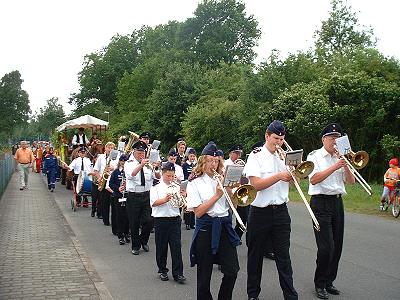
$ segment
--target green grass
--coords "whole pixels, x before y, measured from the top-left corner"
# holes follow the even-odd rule
[[[387,213],[379,211],[380,200],[383,188],[383,185],[379,184],[370,184],[372,191],[372,196],[369,196],[365,190],[357,183],[354,185],[346,185],[347,194],[343,196],[344,205],[346,212],[354,212],[364,214],[392,217],[389,211]],[[289,199],[294,202],[302,202],[299,194],[294,186],[290,186]],[[309,201],[310,197],[308,194],[308,180],[301,180],[300,186],[307,200]]]

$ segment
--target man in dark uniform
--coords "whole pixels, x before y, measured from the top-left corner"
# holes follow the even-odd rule
[[[340,137],[343,133],[340,125],[336,123],[332,123],[325,127],[320,134],[322,141],[323,147],[310,153],[306,159],[314,163],[314,170],[309,176],[310,183],[308,192],[311,196],[310,205],[320,225],[320,231],[314,230],[318,250],[317,251],[316,269],[314,279],[315,288],[317,297],[321,299],[328,299],[328,294],[339,295],[340,291],[332,284],[336,277],[343,244],[344,222],[344,215],[342,195],[346,193],[344,183],[355,184],[355,178],[349,169],[343,158],[338,157],[336,146],[336,138]]]

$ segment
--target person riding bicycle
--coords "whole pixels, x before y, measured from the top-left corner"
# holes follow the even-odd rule
[[[392,191],[394,190],[396,185],[396,181],[400,179],[400,168],[398,168],[398,159],[396,158],[391,158],[389,162],[389,169],[385,172],[384,179],[384,186],[382,195],[380,208],[383,209],[386,203],[387,199]]]

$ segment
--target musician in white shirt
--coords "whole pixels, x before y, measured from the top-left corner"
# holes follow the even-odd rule
[[[343,207],[342,194],[346,194],[345,183],[351,184],[355,184],[355,178],[350,171],[344,159],[339,158],[336,152],[336,138],[340,137],[343,133],[339,124],[335,123],[331,123],[323,129],[320,135],[323,146],[319,149],[312,152],[308,155],[307,160],[314,162],[314,170],[309,176],[310,183],[308,192],[311,196],[310,205],[320,226],[320,231],[314,230],[317,247],[317,251],[316,268],[314,278],[315,289],[317,297],[321,299],[328,299],[328,294],[339,295],[340,291],[332,284],[336,278],[343,245],[344,223],[344,211]]]
[[[68,167],[69,170],[74,172],[73,181],[76,189],[77,184],[77,180],[79,175],[81,171],[86,173],[89,175],[93,175],[92,170],[92,164],[89,158],[86,157],[86,151],[85,147],[81,147],[79,151],[79,156],[77,157],[72,161]],[[78,195],[76,196],[77,201],[76,205],[79,207],[81,204],[81,197],[82,196]],[[83,203],[83,206],[86,207],[88,206],[88,200],[85,195]]]
[[[179,186],[174,183],[175,175],[175,167],[173,163],[168,162],[162,165],[162,176],[159,184],[151,187],[150,194],[150,204],[152,207],[152,215],[154,218],[155,240],[156,248],[156,260],[161,281],[168,281],[168,268],[166,267],[167,261],[168,245],[169,243],[172,260],[172,275],[175,281],[182,283],[187,279],[183,275],[183,264],[181,250],[181,224],[180,211],[178,206],[174,207],[170,199],[174,197],[171,193],[175,193],[175,197],[182,196]]]
[[[184,173],[182,168],[180,165],[176,164],[178,153],[173,150],[171,150],[168,154],[168,158],[167,156],[168,162],[169,162],[173,163],[175,168],[175,176],[177,181],[179,181],[179,182],[184,180]]]
[[[148,241],[152,225],[150,201],[150,189],[153,183],[153,179],[155,178],[159,179],[161,177],[159,172],[155,172],[153,167],[149,164],[149,159],[145,159],[145,152],[147,149],[147,145],[142,141],[138,141],[133,146],[133,152],[129,160],[126,162],[124,167],[126,176],[126,191],[128,192],[127,203],[126,203],[130,229],[131,230],[132,252],[133,255],[138,255],[141,246],[145,252],[149,251]],[[140,227],[142,232],[139,234]]]
[[[243,151],[243,147],[240,145],[234,145],[230,147],[229,158],[226,160],[225,160],[224,164],[225,168],[229,165],[233,165],[236,160],[240,159],[241,156]]]
[[[273,121],[267,128],[265,135],[265,142],[264,146],[254,149],[248,158],[245,169],[251,184],[258,191],[255,199],[252,203],[249,210],[247,240],[248,245],[247,282],[247,293],[249,299],[257,299],[261,290],[260,286],[262,274],[263,255],[266,248],[268,235],[272,237],[272,245],[276,258],[276,264],[279,276],[280,283],[284,299],[298,299],[298,295],[293,285],[293,274],[289,252],[290,244],[291,221],[286,204],[288,201],[289,183],[292,179],[291,175],[286,168],[284,163],[278,156],[277,147],[282,146],[286,132],[283,124],[279,121]]]
[[[197,299],[212,299],[210,288],[210,284],[213,264],[217,263],[221,266],[221,270],[223,277],[219,292],[218,299],[232,299],[232,294],[239,269],[239,265],[236,248],[240,240],[232,226],[232,218],[229,212],[229,206],[223,193],[217,182],[214,178],[214,172],[221,174],[223,166],[220,159],[217,154],[218,150],[215,144],[210,142],[203,150],[187,186],[187,209],[194,211],[196,218],[196,224],[190,252],[191,266],[197,265]]]
[[[101,183],[101,180],[105,172],[112,173],[118,163],[118,156],[115,160],[111,160],[110,154],[113,149],[114,151],[115,145],[113,142],[107,142],[105,146],[105,153],[98,155],[94,168],[95,175],[99,184]],[[102,218],[104,226],[110,226],[109,216],[110,198],[110,194],[105,188],[99,192],[98,198],[97,209],[97,214],[98,218]]]

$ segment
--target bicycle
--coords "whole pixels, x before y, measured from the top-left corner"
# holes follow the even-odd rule
[[[390,191],[390,192],[388,196],[387,195],[385,201],[381,206],[381,210],[383,211],[387,211],[390,205],[393,217],[398,218],[400,214],[400,180],[397,180],[394,189]]]

